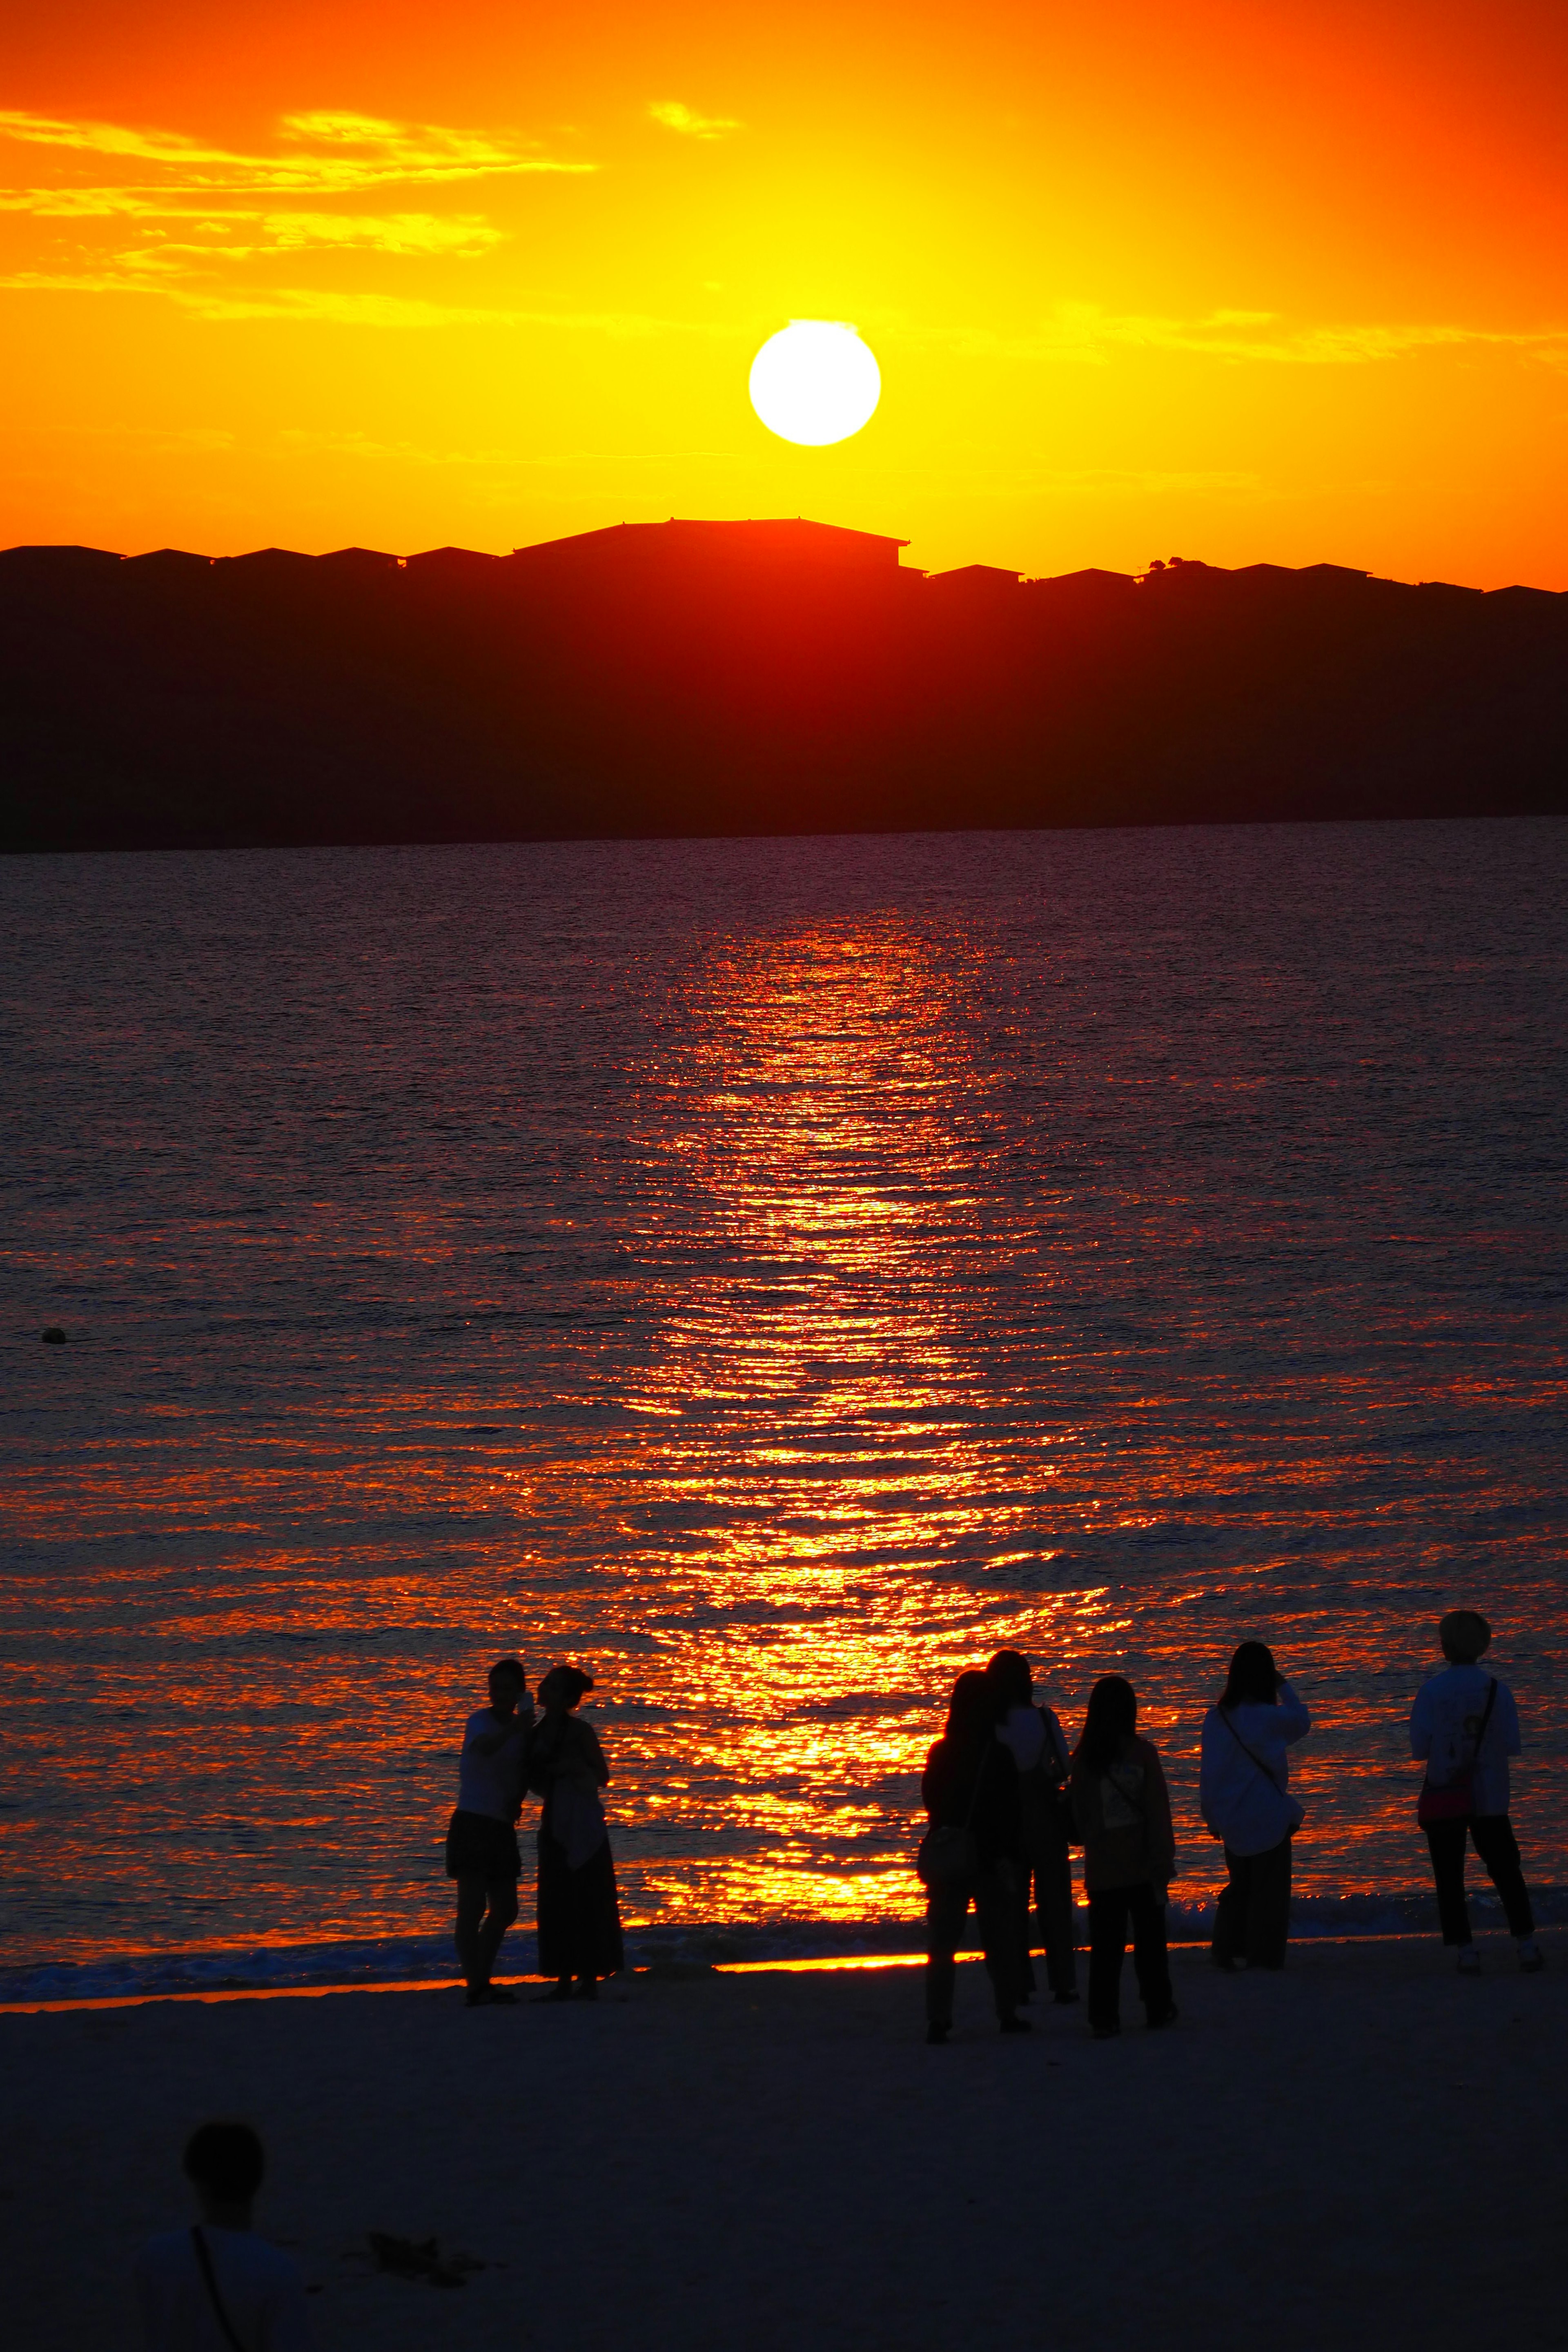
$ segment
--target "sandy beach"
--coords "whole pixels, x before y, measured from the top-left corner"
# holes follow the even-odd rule
[[[184,2133],[206,2113],[245,2114],[263,2130],[274,2166],[258,2221],[302,2263],[321,2351],[438,2352],[462,2345],[782,2352],[798,2347],[945,2347],[973,2339],[1057,2347],[1266,2345],[1273,2351],[1568,2343],[1561,2251],[1568,2155],[1568,1938],[1555,1935],[1544,1977],[1522,1978],[1507,1938],[1483,1937],[1484,1977],[1462,1983],[1435,1939],[1300,1946],[1283,1977],[1221,1978],[1194,1948],[1174,1955],[1179,2027],[1150,2036],[1128,2002],[1119,2042],[1090,2042],[1079,2010],[1039,2009],[1028,2041],[996,2036],[978,1967],[962,1970],[956,2037],[943,2051],[922,2046],[919,1969],[642,1976],[608,1987],[599,2005],[466,2011],[452,1990],[177,2003],[0,2016],[0,2070],[6,2086],[0,2194],[10,2341],[24,2352],[135,2346],[128,2270],[140,2240],[187,2218],[177,2161]],[[377,2271],[368,2232],[426,2240],[481,2265],[447,2289]]]

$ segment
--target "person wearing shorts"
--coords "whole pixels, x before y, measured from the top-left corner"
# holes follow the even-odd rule
[[[516,1994],[491,1982],[503,1935],[516,1918],[521,1863],[515,1827],[521,1805],[534,1714],[521,1662],[509,1656],[495,1663],[489,1674],[489,1704],[468,1717],[461,1748],[458,1801],[446,1839],[446,1874],[457,1883],[456,1947],[467,1987],[467,2006],[513,2003]]]

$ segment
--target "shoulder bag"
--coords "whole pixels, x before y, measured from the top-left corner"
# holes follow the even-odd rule
[[[930,1824],[921,1840],[916,1857],[916,1874],[929,1889],[971,1883],[980,1873],[980,1857],[972,1825],[979,1794],[990,1759],[993,1743],[988,1742],[983,1752],[962,1827]]]
[[[1470,1817],[1474,1810],[1474,1779],[1496,1697],[1498,1684],[1494,1677],[1489,1683],[1488,1696],[1469,1760],[1459,1774],[1447,1783],[1434,1784],[1428,1773],[1418,1794],[1417,1822],[1423,1828],[1433,1822]]]
[[[1263,1775],[1297,1815],[1288,1834],[1292,1834],[1305,1818],[1305,1809],[1299,1799],[1293,1796],[1270,1768],[1242,1738],[1229,1713],[1222,1706],[1215,1710],[1257,1770]]]

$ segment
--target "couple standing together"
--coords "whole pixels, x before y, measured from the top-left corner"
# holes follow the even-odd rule
[[[517,1888],[523,1869],[515,1826],[528,1792],[543,1798],[538,1834],[537,1921],[539,1973],[557,1979],[544,2000],[595,1999],[599,1979],[617,1973],[623,1965],[623,1946],[613,1862],[599,1791],[609,1782],[608,1767],[597,1734],[576,1712],[594,1680],[574,1665],[556,1665],[539,1683],[537,1718],[521,1661],[509,1656],[497,1662],[489,1674],[489,1705],[468,1717],[461,1751],[458,1801],[446,1839],[446,1873],[457,1885],[456,1945],[470,2006],[514,2003],[517,1994],[491,1980],[502,1939],[519,1913]]]

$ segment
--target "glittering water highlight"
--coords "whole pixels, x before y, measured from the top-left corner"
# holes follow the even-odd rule
[[[1171,1764],[1189,1900],[1213,1886],[1216,1853],[1194,1819],[1196,1729],[1232,1644],[1264,1633],[1313,1706],[1298,1884],[1319,1899],[1424,1883],[1402,1724],[1442,1606],[1471,1599],[1491,1612],[1534,1748],[1518,1780],[1535,1875],[1566,1877],[1555,1650],[1563,1594],[1568,826],[1528,822],[782,842],[524,846],[13,860],[4,866],[5,1158],[3,1966],[440,1933],[454,1734],[499,1649],[591,1663],[626,1916],[663,1927],[907,1918],[916,1772],[952,1675],[1005,1642],[1027,1649],[1069,1721],[1098,1672],[1127,1670]]]

